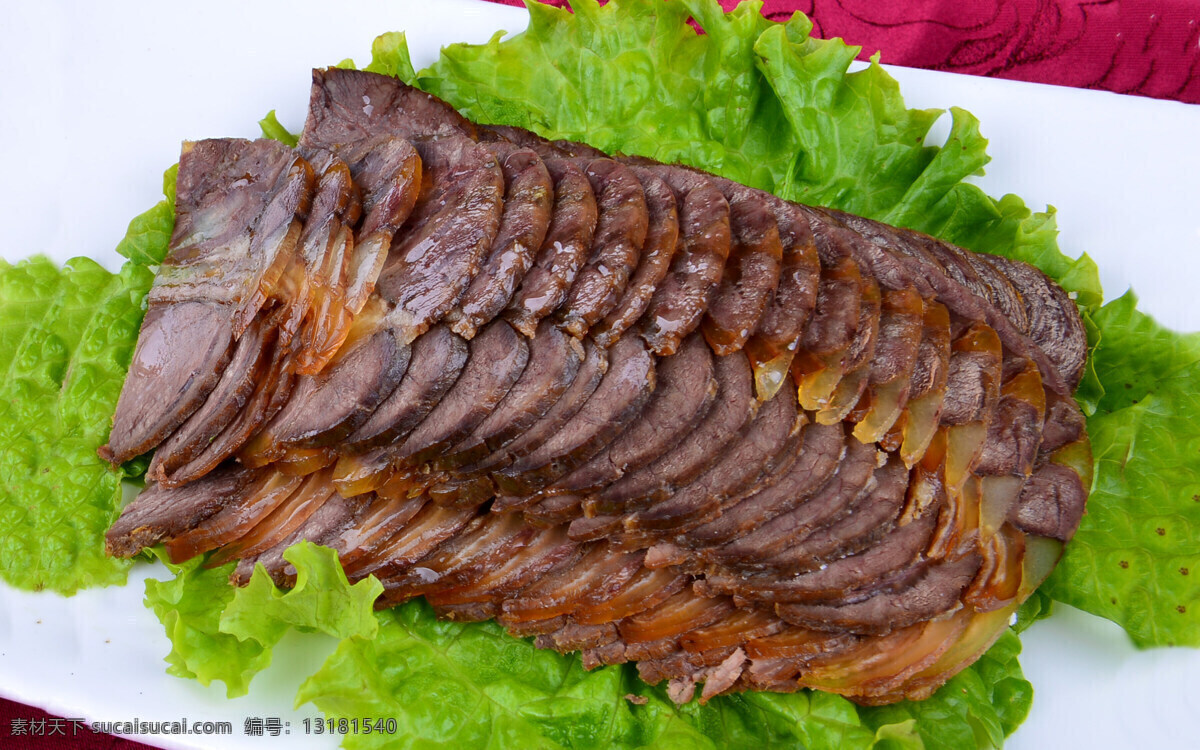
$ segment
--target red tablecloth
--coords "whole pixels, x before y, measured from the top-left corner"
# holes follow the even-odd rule
[[[813,19],[818,37],[841,37],[863,47],[862,58],[882,49],[883,62],[906,66],[1104,90],[1200,104],[1200,3],[1181,0],[911,0],[902,3],[873,0],[764,0],[764,13],[770,18],[783,21],[798,9]],[[92,750],[127,750],[144,746],[65,723],[63,735],[48,733],[57,719],[37,709],[0,699],[0,734],[4,747],[41,748],[77,747]],[[39,734],[12,735],[14,728],[30,727],[22,722],[41,721]],[[490,0],[510,5],[524,5],[520,0]],[[738,0],[720,0],[727,9],[736,5]],[[550,0],[550,5],[565,6],[567,0]]]
[[[816,36],[843,38],[849,43],[862,46],[864,59],[880,49],[884,63],[962,73],[1103,90],[1200,104],[1200,3],[1192,0],[908,0],[899,3],[876,0],[764,0],[764,14],[775,20],[785,20],[798,9],[814,20]],[[510,5],[523,6],[522,0],[490,0]],[[739,0],[720,0],[726,9],[736,6]],[[567,0],[550,0],[549,5],[566,6]]]

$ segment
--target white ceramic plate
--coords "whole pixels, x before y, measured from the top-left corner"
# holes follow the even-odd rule
[[[519,30],[525,26],[525,11],[466,0],[319,3],[307,0],[267,5],[212,0],[199,5],[31,3],[6,7],[6,43],[0,46],[0,70],[7,72],[0,104],[0,198],[6,234],[0,253],[12,261],[40,251],[58,260],[86,254],[115,269],[121,260],[112,252],[129,219],[160,199],[160,172],[177,159],[180,140],[216,136],[257,136],[256,121],[272,106],[293,130],[303,122],[311,68],[351,57],[365,62],[373,36],[386,30],[406,30],[418,66],[432,61],[442,43],[485,41],[496,29]],[[1194,286],[1200,270],[1200,212],[1196,212],[1200,108],[1109,94],[893,68],[911,107],[963,106],[980,116],[994,159],[981,183],[990,193],[1016,192],[1034,206],[1057,205],[1065,252],[1089,252],[1098,262],[1111,297],[1133,284],[1142,295],[1143,307],[1174,327],[1200,329]],[[291,710],[298,680],[316,670],[331,647],[284,640],[271,667],[255,679],[250,696],[227,702],[221,689],[166,676],[162,659],[170,647],[156,619],[142,604],[142,578],[164,572],[140,565],[126,587],[88,591],[69,599],[0,588],[0,694],[62,715],[100,721],[173,720],[232,722],[233,736],[137,736],[139,740],[168,747],[332,747],[329,737],[304,736],[303,719],[318,716],[311,706]],[[1200,652],[1188,650],[1135,652],[1115,625],[1062,607],[1060,613],[1027,633],[1022,665],[1038,691],[1031,716],[1008,744],[1017,750],[1048,747],[1193,748],[1200,700],[1194,688]],[[242,734],[248,716],[289,721],[291,734],[274,739]]]

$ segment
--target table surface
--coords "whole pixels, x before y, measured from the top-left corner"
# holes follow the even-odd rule
[[[59,260],[86,254],[115,269],[121,260],[112,252],[129,219],[159,200],[162,169],[175,162],[182,139],[222,135],[256,136],[256,121],[272,107],[293,131],[303,122],[311,67],[351,57],[365,63],[374,34],[406,29],[417,65],[429,63],[445,42],[486,40],[495,29],[520,30],[525,11],[466,0],[341,3],[336,13],[308,0],[289,3],[286,17],[263,5],[214,0],[201,13],[175,4],[22,4],[8,10],[6,43],[0,50],[0,64],[10,73],[0,105],[0,160],[9,172],[0,189],[7,235],[1,254],[10,261],[40,252]],[[1132,285],[1141,293],[1144,308],[1171,326],[1200,329],[1200,310],[1192,290],[1200,268],[1200,211],[1196,211],[1200,107],[1104,93],[894,68],[910,107],[964,106],[980,117],[994,160],[978,183],[994,195],[1014,191],[1035,208],[1055,204],[1067,254],[1089,253],[1098,261],[1110,298]],[[226,702],[222,689],[168,677],[161,659],[170,648],[154,616],[141,605],[141,580],[151,568],[140,565],[126,587],[83,592],[72,599],[0,589],[0,694],[65,715],[106,721],[181,717],[233,721],[234,737],[138,738],[172,747],[328,747],[315,739],[242,737],[244,718],[280,716],[294,723],[317,715],[313,707],[290,708],[298,678],[315,671],[327,650],[287,639],[246,698]],[[1135,651],[1116,625],[1064,607],[1060,613],[1027,632],[1022,666],[1038,692],[1030,718],[1008,744],[1017,750],[1059,746],[1184,748],[1192,745],[1200,698],[1191,688],[1200,669],[1200,650]],[[949,125],[943,117],[934,134],[943,138]]]

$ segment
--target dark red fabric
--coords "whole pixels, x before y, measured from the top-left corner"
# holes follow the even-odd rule
[[[56,750],[60,748],[75,748],[83,750],[146,750],[147,746],[107,734],[97,733],[78,721],[73,722],[68,718],[56,717],[38,709],[0,698],[0,748],[18,750]]]
[[[909,0],[900,3],[875,0],[764,0],[763,12],[772,20],[785,20],[798,9],[814,20],[815,34],[823,38],[842,37],[849,43],[862,46],[863,60],[878,50],[884,63],[977,75],[1096,89],[1200,104],[1200,2],[1193,0]],[[720,0],[726,10],[737,5],[739,0]],[[522,7],[522,0],[490,0]],[[549,5],[566,6],[567,0],[550,0]]]

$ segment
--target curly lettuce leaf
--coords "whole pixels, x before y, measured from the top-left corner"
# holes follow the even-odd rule
[[[126,470],[112,471],[95,452],[105,440],[142,316],[140,301],[151,281],[147,270],[133,265],[114,275],[87,258],[75,258],[59,269],[43,257],[11,265],[0,260],[0,442],[6,447],[0,453],[0,577],[19,588],[71,594],[83,587],[124,583],[129,564],[104,556],[102,535],[118,513]]]
[[[853,704],[837,695],[804,691],[796,694],[750,693],[718,697],[702,707],[698,702],[676,707],[661,688],[642,684],[632,664],[584,671],[578,658],[536,648],[528,639],[513,639],[496,623],[463,624],[438,620],[423,599],[379,614],[380,628],[377,638],[344,640],[322,668],[302,685],[296,702],[311,702],[331,717],[395,717],[399,726],[396,737],[368,734],[347,736],[347,748],[407,747],[686,748],[748,748],[801,746],[813,749],[921,748],[917,718],[905,715],[894,720],[880,716],[869,726]],[[962,715],[950,715],[947,721],[960,723],[960,733],[972,731]],[[995,723],[994,711],[979,720]]]
[[[295,147],[298,142],[298,136],[287,130],[277,119],[275,110],[271,109],[264,118],[258,122],[264,138],[267,138],[279,141],[291,147]]]
[[[229,585],[229,576],[234,567],[233,563],[213,569],[204,569],[202,556],[178,565],[170,564],[163,555],[163,561],[174,575],[173,579],[162,581],[151,579],[145,580],[145,603],[161,621],[172,647],[165,659],[169,664],[167,672],[173,676],[195,679],[207,686],[217,679],[225,684],[227,696],[231,698],[245,694],[254,675],[270,664],[271,651],[257,640],[242,640],[220,629],[222,611],[234,600],[236,589]]]
[[[1173,645],[1200,646],[1200,389],[1200,334],[1180,334],[1165,329],[1136,309],[1136,297],[1130,292],[1100,309],[1093,318],[1102,334],[1091,361],[1105,391],[1087,425],[1095,456],[1095,478],[1087,512],[1064,557],[1046,585],[1052,597],[1121,624],[1138,647]]]
[[[169,675],[196,679],[206,686],[216,679],[225,684],[228,698],[245,695],[254,676],[271,664],[272,650],[289,630],[325,634],[350,641],[373,638],[378,629],[372,606],[383,587],[373,577],[350,586],[333,550],[302,541],[286,550],[283,557],[297,569],[296,586],[284,592],[276,587],[262,566],[257,566],[246,588],[235,588],[228,583],[235,563],[208,570],[200,556],[177,566],[160,556],[175,577],[165,582],[147,578],[145,601],[162,623],[173,647],[167,657]]]
[[[295,585],[287,591],[278,590],[261,564],[256,567],[247,586],[237,590],[232,602],[221,613],[220,630],[243,640],[253,640],[270,649],[290,627],[303,632],[321,632],[339,638],[374,638],[378,628],[373,612],[373,603],[383,591],[382,585],[372,576],[351,586],[334,550],[302,541],[285,551],[282,557],[298,571]]]

